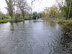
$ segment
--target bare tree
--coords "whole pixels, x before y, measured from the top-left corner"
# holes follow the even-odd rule
[[[18,7],[16,8],[19,8],[22,14],[22,15],[24,19],[25,13],[25,12],[30,10],[30,8],[27,3],[26,0],[18,0],[15,2],[17,2],[16,6]]]
[[[12,0],[5,0],[7,5],[7,9],[9,13],[9,14],[11,17],[12,19],[13,17],[13,4]]]

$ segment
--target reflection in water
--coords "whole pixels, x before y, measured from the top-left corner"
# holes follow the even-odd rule
[[[41,21],[37,22],[39,21],[34,22],[31,20],[28,21],[27,19],[26,21],[17,23],[11,23],[1,24],[0,27],[0,54],[69,54],[67,53],[72,54],[72,40],[71,35],[72,37],[71,32],[71,30],[63,28],[63,27],[58,24],[57,24],[53,22],[48,21],[50,22],[43,22],[45,21],[41,22],[43,21],[39,22]]]
[[[23,23],[24,25],[24,20]]]
[[[14,31],[14,25],[15,24],[11,23],[11,31]]]

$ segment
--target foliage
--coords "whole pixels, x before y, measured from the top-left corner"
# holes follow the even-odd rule
[[[61,1],[61,2],[58,0],[57,0],[58,6],[59,7],[55,6],[54,6],[47,8],[43,11],[43,15],[46,19],[55,18],[60,18],[64,19],[61,17],[65,17],[65,19],[72,18],[72,1],[70,0],[64,0],[66,1],[62,0]]]
[[[8,17],[4,14],[0,12],[0,20],[1,18],[8,19]]]
[[[55,6],[51,6],[53,7],[46,8],[43,12],[43,16],[46,18],[53,18],[57,17],[59,12],[57,7]]]
[[[4,20],[0,19],[0,23],[7,23],[8,21],[9,20]]]
[[[33,12],[33,18],[37,18],[35,17],[40,18],[44,15],[41,13]]]
[[[13,1],[11,0],[5,0],[7,4],[8,7],[7,8],[8,11],[10,16],[11,16],[12,19],[13,17]]]
[[[33,12],[33,18],[36,18],[37,16],[37,12]]]
[[[72,1],[70,0],[65,0],[65,1],[64,3],[63,0],[62,1],[62,2],[58,2],[58,0],[57,1],[61,12],[61,16],[65,17],[67,18],[65,19],[70,18],[72,17],[72,9],[71,11],[72,7]]]
[[[20,10],[23,17],[24,18],[25,17],[25,13],[29,11],[31,9],[28,5],[26,1],[27,0],[16,0],[16,5],[19,10]]]
[[[72,16],[72,9],[71,11],[72,7],[72,1],[70,0],[65,0],[65,1],[67,5],[66,8],[67,6],[66,10],[67,8],[66,14],[70,14],[69,16],[70,19]],[[69,12],[69,7],[70,9],[70,13]]]
[[[39,13],[37,14],[38,18],[42,18],[43,17],[43,13]]]

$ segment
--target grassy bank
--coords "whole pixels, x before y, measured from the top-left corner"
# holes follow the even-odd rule
[[[0,23],[6,23],[10,20],[0,20]]]
[[[20,22],[26,20],[30,20],[32,19],[28,16],[25,16],[23,20],[23,18],[21,19],[0,19],[0,23],[4,23],[11,22]]]
[[[4,19],[2,20],[0,20],[0,23],[4,23],[11,22],[20,22],[25,20],[23,19],[18,20],[12,19],[8,19],[10,20]]]
[[[62,24],[66,26],[72,26],[72,19],[67,19],[66,21],[66,18],[62,18],[60,19],[55,19],[54,21],[57,23]]]
[[[12,20],[9,20],[9,22],[20,22],[25,20],[23,19],[16,19],[18,20],[14,19],[10,19]]]
[[[26,16],[25,15],[24,20],[31,20],[32,18],[28,16]]]

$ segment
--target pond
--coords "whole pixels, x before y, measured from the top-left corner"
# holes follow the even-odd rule
[[[9,23],[9,22],[4,24],[0,24],[0,54],[72,54],[72,37],[71,37],[72,35],[68,33],[72,32],[71,31],[71,30],[66,28],[66,27],[50,21],[46,22],[47,21],[42,21],[38,20],[40,21],[27,20],[26,21],[17,23]]]

